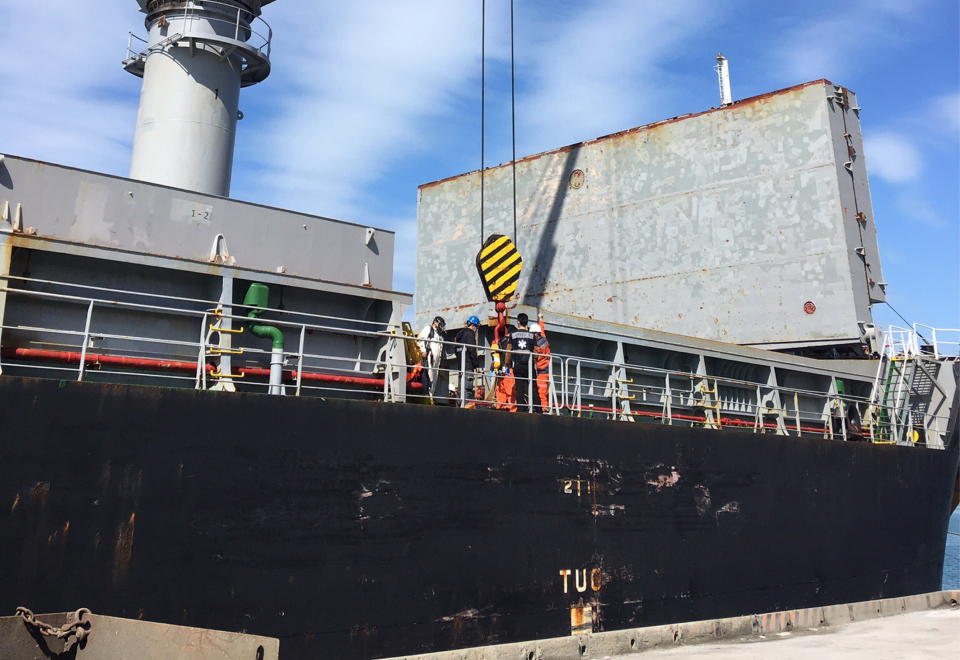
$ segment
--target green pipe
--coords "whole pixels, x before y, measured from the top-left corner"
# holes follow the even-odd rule
[[[283,350],[284,346],[284,338],[282,332],[277,327],[269,325],[250,324],[249,328],[252,334],[258,337],[264,338],[268,338],[272,340],[272,348],[275,350]],[[247,316],[251,318],[256,318],[255,314],[256,310],[252,310]]]
[[[266,285],[259,283],[252,283],[247,292],[244,299],[244,305],[254,308],[248,312],[248,318],[255,320],[260,318],[264,308],[268,306],[269,289]],[[284,339],[282,331],[278,328],[270,325],[252,323],[248,325],[252,334],[258,337],[271,339],[273,349],[282,351],[284,347]]]

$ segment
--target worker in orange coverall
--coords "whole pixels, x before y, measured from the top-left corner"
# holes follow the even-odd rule
[[[535,334],[534,360],[536,375],[536,383],[541,412],[548,415],[550,411],[549,393],[550,383],[549,371],[551,356],[551,351],[546,335],[544,319],[542,313],[537,315],[539,323],[531,324],[531,331]]]
[[[516,393],[516,380],[511,371],[512,362],[510,352],[502,352],[502,361],[499,357],[501,354],[495,350],[501,347],[507,351],[513,350],[509,335],[501,339],[499,343],[493,342],[490,347],[494,350],[494,366],[496,377],[495,393],[496,401],[495,408],[512,412],[517,412]]]

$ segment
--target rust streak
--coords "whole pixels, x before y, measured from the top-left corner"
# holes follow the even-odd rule
[[[114,551],[114,564],[113,577],[115,583],[126,576],[132,556],[135,530],[135,522],[136,516],[135,512],[130,514],[130,518],[119,526]]]
[[[50,482],[37,482],[31,490],[29,495],[32,500],[39,501],[41,508],[45,507],[50,491]]]

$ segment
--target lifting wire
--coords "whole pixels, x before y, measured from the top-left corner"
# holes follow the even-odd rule
[[[514,16],[514,0],[510,1],[510,27],[511,49],[511,127],[512,149],[511,167],[512,171],[513,221],[513,236],[514,244],[517,244],[517,207],[516,162],[516,139],[515,86],[515,52],[514,43],[515,39]]]
[[[511,82],[511,137],[512,149],[511,160],[512,182],[512,198],[513,240],[516,245],[517,238],[517,212],[516,141],[515,65],[515,1],[511,0],[510,5],[510,60]],[[481,114],[480,163],[480,242],[482,247],[484,242],[485,206],[485,57],[486,0],[481,0]]]
[[[485,157],[485,24],[486,10],[485,12],[486,1],[482,0],[481,5],[481,115],[480,161],[480,243],[482,248],[484,241],[484,179]]]
[[[896,309],[889,302],[885,300],[884,302],[896,315],[900,317],[909,328],[915,328],[915,326],[908,320]],[[915,330],[916,334],[926,343],[930,344],[931,342],[918,331]]]

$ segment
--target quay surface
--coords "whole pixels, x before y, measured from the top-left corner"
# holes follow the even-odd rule
[[[607,632],[401,657],[392,660],[573,660],[620,657],[626,659],[708,657],[717,660],[752,658],[800,659],[826,657],[853,660],[881,658],[955,658],[960,644],[960,591],[950,590],[879,600]]]
[[[712,660],[806,660],[812,658],[828,658],[840,660],[874,660],[878,659],[919,660],[956,658],[960,648],[960,608],[942,608],[850,623],[836,627],[815,628],[794,633],[783,632],[770,636],[758,636],[742,642],[725,642],[659,650],[622,656],[625,660],[643,658],[654,660],[660,658],[708,658]]]

